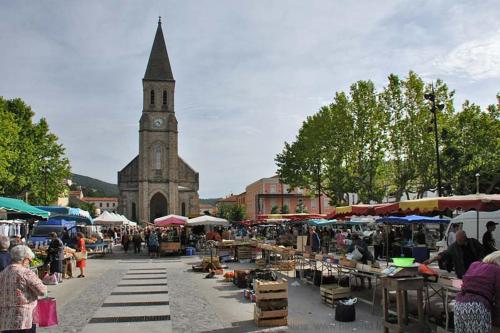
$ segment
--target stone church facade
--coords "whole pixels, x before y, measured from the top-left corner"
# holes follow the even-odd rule
[[[147,67],[143,80],[143,109],[139,124],[139,154],[126,166],[118,172],[119,200],[119,211],[132,221],[143,222],[152,222],[156,218],[170,214],[174,214],[187,216],[199,214],[199,174],[178,156],[178,137],[177,122],[174,105],[175,81],[173,77],[160,21],[159,21]]]

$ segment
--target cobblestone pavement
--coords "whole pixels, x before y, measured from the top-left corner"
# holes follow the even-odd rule
[[[149,332],[209,332],[228,333],[251,332],[354,332],[358,333],[382,331],[379,305],[376,309],[375,315],[371,315],[371,307],[359,302],[356,307],[357,321],[350,323],[341,323],[334,321],[334,310],[321,303],[317,287],[301,284],[289,278],[289,308],[288,327],[275,328],[264,330],[256,327],[253,321],[254,304],[243,298],[242,290],[218,277],[214,279],[204,279],[205,274],[192,272],[191,265],[199,261],[198,257],[161,258],[152,260],[144,256],[116,252],[103,259],[92,259],[88,261],[88,271],[86,279],[77,279],[65,280],[63,284],[49,287],[49,294],[57,299],[60,326],[49,329],[39,329],[39,332],[52,333],[61,332],[68,333],[79,332],[88,333],[104,330],[108,333]],[[92,318],[115,317],[162,316],[149,322],[109,323],[88,323]],[[244,268],[246,265],[230,264],[229,269]],[[161,302],[141,307],[140,302]],[[132,301],[134,306],[122,305]],[[127,294],[128,290],[134,294]]]

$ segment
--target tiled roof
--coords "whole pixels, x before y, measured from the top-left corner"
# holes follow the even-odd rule
[[[88,202],[97,201],[118,201],[118,198],[114,197],[85,197],[80,200],[82,201]]]

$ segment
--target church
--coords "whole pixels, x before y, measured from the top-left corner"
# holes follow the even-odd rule
[[[143,108],[139,123],[139,154],[118,173],[119,201],[119,211],[132,221],[142,222],[152,222],[155,218],[171,214],[187,216],[199,214],[199,174],[178,156],[178,131],[174,103],[175,83],[162,30],[160,18],[142,84],[143,88]]]

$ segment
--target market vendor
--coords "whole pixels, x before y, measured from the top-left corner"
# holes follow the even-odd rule
[[[459,230],[456,234],[456,241],[448,247],[448,249],[440,253],[436,256],[425,261],[424,264],[428,265],[437,260],[444,260],[446,264],[446,268],[449,272],[454,268],[457,277],[461,279],[472,263],[483,258],[484,251],[480,242],[473,238],[468,238],[464,230]]]
[[[62,241],[55,232],[50,233],[51,240],[50,244],[47,250],[47,256],[45,261],[45,265],[50,265],[50,275],[56,275],[58,282],[62,282],[63,265],[64,255],[64,245]]]

